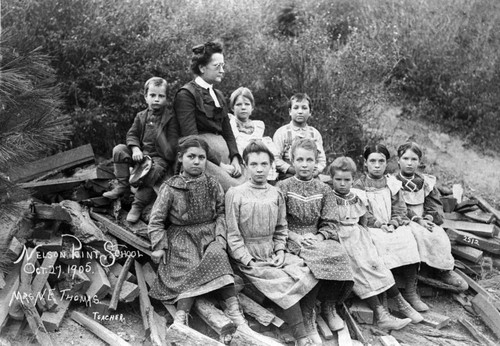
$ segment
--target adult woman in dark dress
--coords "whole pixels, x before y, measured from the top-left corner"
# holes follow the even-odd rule
[[[180,88],[174,99],[174,112],[180,126],[180,137],[191,135],[198,135],[205,139],[214,153],[209,159],[213,164],[207,164],[207,173],[215,176],[225,189],[240,184],[234,179],[242,176],[241,158],[239,154],[235,138],[230,125],[226,100],[222,92],[213,87],[215,83],[220,83],[224,75],[224,58],[222,45],[218,42],[210,42],[193,47],[193,55],[191,59],[191,71],[196,75],[194,79]]]

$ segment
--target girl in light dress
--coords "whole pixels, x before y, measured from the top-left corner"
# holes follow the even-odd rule
[[[286,244],[288,237],[288,231],[286,219],[286,207],[283,195],[278,189],[267,182],[267,177],[273,161],[274,155],[261,141],[253,141],[244,149],[243,156],[250,180],[239,186],[230,188],[226,195],[226,220],[228,232],[227,236],[229,252],[237,267],[260,292],[283,309],[285,320],[290,327],[299,346],[314,345],[319,345],[310,339],[311,333],[306,330],[301,310],[300,301],[317,285],[318,281],[307,266],[303,259],[286,251]]]
[[[436,177],[430,175],[417,172],[423,155],[422,151],[416,143],[408,142],[399,147],[397,152],[400,171],[387,180],[400,183],[403,199],[407,207],[407,216],[411,221],[412,231],[417,243],[421,261],[433,269],[434,275],[445,283],[452,285],[463,291],[468,290],[468,284],[457,274],[453,271],[454,259],[451,253],[451,244],[446,232],[440,226],[443,222],[443,211],[439,192],[436,187]]]
[[[347,157],[339,157],[329,166],[328,170],[332,178],[333,190],[335,198],[335,207],[336,218],[339,222],[338,237],[345,249],[350,259],[354,278],[353,292],[366,301],[375,314],[375,318],[379,327],[386,329],[401,329],[410,322],[417,323],[423,320],[422,316],[403,298],[395,284],[394,278],[390,270],[386,267],[383,258],[379,256],[369,231],[366,227],[367,217],[367,210],[365,205],[356,193],[355,189],[351,190],[354,175],[356,171],[356,166],[353,160]],[[389,299],[395,299],[398,310],[408,318],[400,319],[392,316],[381,303],[378,294],[386,292]]]

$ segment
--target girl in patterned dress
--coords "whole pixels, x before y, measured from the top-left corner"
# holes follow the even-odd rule
[[[369,231],[366,227],[367,210],[364,203],[351,189],[353,182],[353,177],[356,171],[356,165],[352,159],[345,157],[336,158],[328,169],[332,179],[335,202],[334,211],[339,224],[337,232],[341,243],[344,247],[350,259],[354,278],[353,290],[356,295],[365,300],[374,312],[378,327],[399,330],[411,322],[417,323],[423,320],[422,316],[416,311],[411,306],[402,296],[396,286],[392,273],[385,265],[383,259],[379,256]],[[377,296],[386,291],[388,298],[395,300],[399,311],[409,318],[399,319],[391,315],[381,303]]]
[[[440,226],[443,222],[443,210],[439,192],[436,187],[436,177],[416,172],[422,158],[422,151],[416,143],[409,142],[400,146],[397,151],[400,171],[389,179],[401,183],[402,196],[407,206],[407,215],[411,222],[413,234],[417,242],[421,261],[430,267],[435,269],[436,276],[446,283],[455,286],[461,290],[468,290],[468,284],[457,274],[453,271],[454,259],[451,253],[451,244],[446,232]]]
[[[379,254],[383,259],[385,264],[395,275],[399,275],[405,282],[404,298],[418,311],[426,311],[430,308],[421,301],[417,293],[417,273],[420,260],[417,244],[412,232],[412,226],[407,216],[406,204],[402,198],[401,183],[384,175],[390,155],[388,149],[382,144],[366,146],[363,154],[367,170],[367,174],[363,176],[354,183],[354,188],[358,189],[357,194],[368,208],[367,219],[367,225]]]
[[[285,198],[289,231],[288,248],[304,260],[320,283],[315,289],[315,294],[308,294],[301,302],[302,313],[306,322],[306,328],[314,333],[316,339],[320,338],[315,325],[315,303],[317,294],[322,304],[322,311],[331,330],[336,331],[344,328],[344,323],[337,313],[334,305],[341,304],[351,291],[353,283],[349,260],[337,236],[337,227],[332,207],[333,197],[331,189],[318,179],[313,179],[313,172],[317,162],[318,151],[315,142],[310,139],[300,139],[293,144],[291,149],[292,163],[295,169],[295,176],[279,182],[277,186],[281,189]]]
[[[179,143],[178,160],[181,167],[181,172],[167,180],[162,186],[158,197],[154,205],[148,227],[148,232],[153,251],[152,258],[159,266],[157,278],[150,292],[150,297],[170,303],[177,303],[177,313],[174,318],[174,323],[187,324],[187,317],[195,297],[217,290],[226,303],[227,308],[225,312],[236,325],[247,324],[240,310],[235,289],[232,269],[226,251],[226,234],[224,208],[224,193],[219,183],[213,178],[204,174],[208,149],[208,145],[203,139],[188,135]]]
[[[286,217],[286,206],[282,193],[275,187],[267,183],[267,177],[273,161],[274,156],[266,146],[260,141],[253,141],[244,149],[243,156],[251,180],[239,186],[230,188],[226,195],[226,208],[227,238],[230,254],[235,261],[237,267],[258,290],[284,310],[284,319],[291,328],[299,346],[318,344],[309,339],[310,334],[305,328],[299,301],[318,284],[318,280],[314,276],[301,258],[286,251],[286,243],[288,236]]]

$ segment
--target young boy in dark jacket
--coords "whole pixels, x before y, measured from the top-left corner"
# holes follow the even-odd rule
[[[116,199],[129,191],[130,165],[142,163],[146,156],[151,157],[153,163],[151,169],[143,179],[135,195],[131,209],[127,216],[127,221],[133,223],[138,221],[144,207],[154,200],[156,195],[153,186],[159,182],[175,161],[175,149],[178,139],[178,127],[177,120],[167,108],[166,89],[168,84],[163,78],[153,77],[144,84],[144,95],[148,108],[138,113],[135,118],[132,126],[127,133],[126,144],[119,144],[113,148],[113,154],[114,170],[118,183],[114,189],[103,194],[103,196],[112,199]]]

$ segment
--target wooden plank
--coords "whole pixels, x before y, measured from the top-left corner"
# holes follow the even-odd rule
[[[495,225],[491,224],[474,223],[472,222],[460,221],[446,220],[446,218],[441,226],[444,228],[450,228],[463,231],[469,232],[480,236],[489,238],[494,237],[498,234],[498,229]]]
[[[46,239],[32,239],[33,244],[39,249],[44,251],[57,252],[61,251],[62,249],[63,238],[59,235],[51,234],[50,238]]]
[[[45,327],[35,306],[35,300],[28,298],[23,300],[21,306],[32,332],[35,336],[38,342],[43,346],[52,346],[53,344],[51,339]],[[35,249],[27,249],[23,259],[23,265],[20,271],[19,293],[24,296],[29,297],[33,297],[31,286],[32,275],[28,269],[30,265],[34,265],[37,257]]]
[[[20,271],[22,263],[20,262],[13,265],[10,271],[5,278],[6,285],[4,289],[0,290],[0,327],[4,324],[8,316],[9,312],[9,307],[13,302],[16,298],[16,293],[18,293]]]
[[[67,222],[71,222],[71,217],[67,211],[58,204],[45,204],[33,202],[33,210],[38,220],[58,220]]]
[[[167,339],[170,344],[178,346],[223,346],[225,345],[183,324],[174,323],[167,329]]]
[[[452,196],[442,196],[440,199],[443,207],[443,211],[446,212],[452,212],[454,211],[457,204],[457,199]]]
[[[493,296],[480,285],[475,281],[458,269],[455,269],[455,272],[461,276],[467,283],[471,289],[472,289],[479,294],[482,294],[489,302],[489,303],[497,308],[497,310],[500,310],[500,301]]]
[[[457,256],[472,262],[475,263],[480,263],[483,258],[483,251],[480,250],[466,245],[457,245],[453,244],[451,248],[451,251],[453,255]]]
[[[463,192],[464,192],[463,188],[461,184],[453,184],[452,189],[452,193],[453,197],[457,200],[457,203],[461,203],[463,199]]]
[[[153,268],[150,262],[148,262],[143,265],[143,271],[146,282],[150,288],[151,288],[155,280],[156,280],[157,274]]]
[[[440,314],[434,311],[429,311],[421,313],[424,318],[425,319],[421,322],[424,324],[432,327],[436,329],[440,329],[447,325],[451,322],[451,318],[447,316],[443,315]]]
[[[151,341],[152,345],[157,346],[162,346],[161,340],[160,333],[154,320],[154,310],[152,306],[148,296],[148,292],[142,268],[142,265],[138,262],[134,260],[137,280],[137,283],[139,287],[139,294],[140,308],[143,321],[144,328]]]
[[[85,181],[78,177],[75,178],[71,177],[61,178],[48,180],[38,181],[23,183],[18,184],[18,186],[24,189],[32,189],[41,194],[46,194],[64,191],[71,190],[76,187],[85,182]]]
[[[54,332],[59,329],[65,314],[69,307],[71,300],[67,299],[61,299],[61,294],[55,289],[54,295],[58,303],[58,308],[54,311],[46,311],[42,314],[41,318],[46,329],[50,332]]]
[[[466,232],[453,229],[447,229],[446,231],[450,239],[458,243],[466,245],[498,255],[500,255],[500,240],[493,238],[486,238],[475,235],[471,233]]]
[[[89,287],[86,292],[87,295],[91,300],[95,298],[101,299],[105,297],[111,290],[111,286],[108,278],[104,270],[100,264],[93,258],[89,263],[91,269],[86,273],[89,278],[91,282]]]
[[[444,219],[448,220],[461,221],[467,221],[469,220],[464,214],[456,212],[446,213],[445,211],[444,215]]]
[[[358,323],[374,325],[374,315],[373,310],[370,309],[366,303],[366,302],[359,300],[355,300],[352,304],[350,308],[351,315],[356,319]]]
[[[500,315],[499,311],[495,308],[489,298],[483,294],[479,293],[472,300],[472,305],[477,314],[479,314],[484,322],[491,330],[496,336],[500,338]]]
[[[481,345],[488,346],[492,346],[492,343],[481,334],[472,324],[472,323],[465,319],[461,318],[457,320],[463,327],[467,329],[467,330]]]
[[[113,266],[108,267],[109,271],[117,277],[119,276],[121,271],[123,267],[120,263],[116,262],[112,265]],[[130,273],[128,270],[126,278],[126,281],[133,283],[137,283],[137,280],[134,274]],[[146,276],[146,265],[150,263],[149,262],[144,265],[143,266],[143,270]],[[147,278],[146,278],[146,283],[147,281],[148,283]]]
[[[143,239],[133,234],[129,231],[122,227],[116,224],[112,221],[108,217],[91,211],[90,215],[93,219],[102,223],[111,234],[128,244],[146,254],[151,256],[151,246],[150,242]]]
[[[20,167],[15,167],[9,170],[7,174],[12,182],[19,183],[31,180],[39,176],[55,171],[61,171],[65,169],[71,168],[91,162],[95,162],[94,153],[90,144],[88,144],[32,162],[26,164]]]
[[[488,203],[484,198],[480,197],[475,197],[477,201],[479,206],[484,210],[493,214],[497,220],[500,220],[500,211],[495,208]]]
[[[368,344],[368,341],[363,334],[361,330],[351,314],[345,303],[344,304],[343,302],[341,311],[346,323],[348,328],[344,328],[342,329],[347,329],[349,328],[354,334],[357,340],[364,344]]]
[[[475,210],[477,211],[472,211],[464,214],[466,217],[474,221],[489,224],[489,223],[493,223],[496,218],[495,217],[492,213],[483,211],[484,210]]]
[[[41,266],[36,270],[38,274],[36,276],[33,280],[31,285],[32,287],[33,294],[36,295],[45,287],[49,275],[54,269],[55,262],[57,261],[58,256],[58,252],[47,252]]]
[[[389,335],[385,336],[379,336],[379,341],[381,342],[382,346],[400,346],[400,344],[393,336]]]
[[[131,346],[130,344],[121,338],[119,336],[84,314],[76,311],[73,311],[70,316],[73,320],[84,327],[107,343],[112,346]]]
[[[323,337],[326,340],[330,340],[334,338],[334,336],[332,332],[328,326],[326,322],[321,315],[317,315],[316,321],[317,323],[317,327],[319,332]]]
[[[152,323],[153,324],[155,325],[155,329],[158,331],[158,335],[160,340],[160,344],[163,345],[167,345],[167,335],[166,337],[167,331],[167,319],[164,317],[160,315],[153,310],[153,314]]]
[[[344,328],[338,331],[337,330],[338,341],[338,345],[341,346],[353,346],[353,343],[348,328]]]

